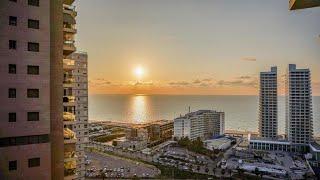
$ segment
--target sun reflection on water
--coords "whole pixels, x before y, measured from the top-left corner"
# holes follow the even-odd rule
[[[148,121],[147,117],[148,111],[148,97],[144,95],[136,95],[131,98],[131,102],[132,116],[131,118],[134,123],[142,123]]]

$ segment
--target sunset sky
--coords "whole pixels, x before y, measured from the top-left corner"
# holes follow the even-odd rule
[[[87,51],[89,56],[89,94],[199,94],[228,95],[258,95],[258,76],[260,71],[268,71],[271,66],[277,65],[279,70],[279,84],[283,90],[283,76],[289,63],[296,63],[299,68],[310,68],[312,73],[313,89],[313,95],[320,95],[320,8],[292,11],[288,11],[288,0],[130,0],[81,0],[76,3],[78,13],[77,22],[78,31],[77,38],[77,44],[78,50]],[[136,73],[138,66],[143,70],[142,74]]]

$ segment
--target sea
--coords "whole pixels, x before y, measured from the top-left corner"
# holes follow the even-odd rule
[[[98,94],[100,95],[89,95],[89,121],[111,121],[137,123],[143,123],[151,121],[164,119],[171,120],[184,114],[189,112],[189,107],[192,112],[193,111],[204,109],[216,110],[225,112],[225,128],[230,130],[249,131],[258,131],[258,96],[227,96],[205,95],[104,95]],[[315,136],[320,136],[320,96],[313,96],[313,112],[314,132]],[[278,128],[279,134],[284,134],[285,124],[285,97],[281,95],[278,99]]]

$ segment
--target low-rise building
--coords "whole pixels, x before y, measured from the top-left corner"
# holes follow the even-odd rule
[[[135,140],[139,141],[143,140],[147,140],[148,138],[148,131],[146,129],[142,128],[136,128],[132,127],[134,128],[130,128],[126,130],[126,139],[134,141]]]
[[[192,140],[194,140],[198,138],[205,139],[206,139],[210,138],[214,136],[218,136],[224,134],[225,128],[225,116],[224,112],[219,112],[212,110],[199,110],[179,117],[174,120],[174,137],[178,139],[185,137],[187,137]]]
[[[174,125],[173,121],[167,120],[159,120],[161,121],[156,121],[151,123],[150,125],[146,126],[146,127],[148,134],[148,141],[151,142],[158,141],[162,141],[167,140],[172,138],[173,134],[173,127]]]
[[[258,150],[275,151],[288,151],[288,152],[292,151],[292,146],[291,142],[290,142],[286,140],[281,140],[265,138],[258,137],[260,138],[254,137],[256,138],[250,138],[249,143],[249,148],[252,149]]]
[[[232,140],[230,138],[226,137],[224,137],[220,138],[207,140],[204,141],[204,145],[206,149],[213,150],[224,150],[228,149],[231,145],[232,144]]]
[[[310,154],[312,155],[311,159],[308,160],[311,165],[319,170],[320,170],[320,145],[316,142],[312,142],[314,143],[310,143],[309,146],[310,150]]]

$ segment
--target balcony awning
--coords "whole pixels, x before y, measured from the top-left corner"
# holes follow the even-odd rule
[[[289,9],[292,10],[302,9],[316,7],[320,6],[320,0],[289,0]]]
[[[64,0],[64,2],[62,3],[69,5],[70,5],[76,0]]]
[[[76,24],[76,21],[74,17],[73,17],[69,14],[64,13],[63,16],[63,22],[65,23],[72,24]]]

